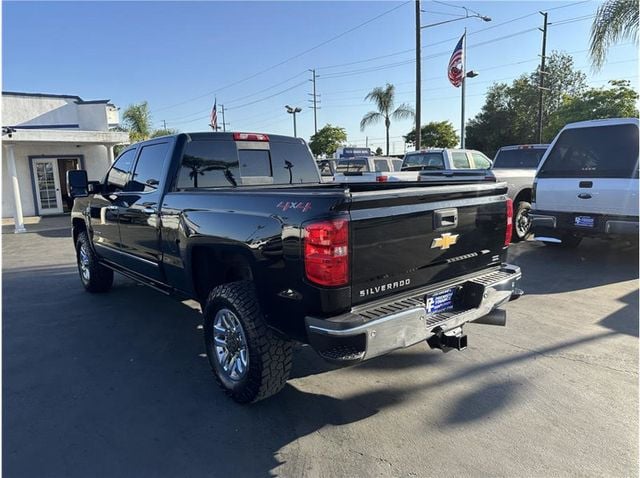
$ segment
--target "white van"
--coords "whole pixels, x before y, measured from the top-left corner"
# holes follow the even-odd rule
[[[536,239],[569,247],[576,247],[584,237],[608,237],[612,235],[637,235],[639,222],[638,171],[639,149],[639,122],[636,118],[585,121],[566,125],[557,136],[543,157],[537,170],[532,193],[532,226]]]

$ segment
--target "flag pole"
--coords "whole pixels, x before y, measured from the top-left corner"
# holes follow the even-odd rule
[[[463,40],[462,72],[461,97],[461,122],[460,139],[461,149],[465,149],[465,95],[466,73],[466,68],[467,56],[466,51],[467,41],[466,37],[467,31],[465,26]]]

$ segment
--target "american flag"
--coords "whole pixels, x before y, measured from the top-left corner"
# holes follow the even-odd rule
[[[449,80],[454,87],[458,87],[462,84],[464,67],[463,64],[464,61],[463,56],[463,46],[465,39],[465,35],[463,34],[456,46],[450,59],[448,67],[448,76]]]
[[[213,107],[211,112],[210,125],[214,131],[218,131],[217,116],[217,98],[216,100],[215,98]]]

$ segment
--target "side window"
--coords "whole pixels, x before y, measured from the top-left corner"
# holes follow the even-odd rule
[[[466,152],[462,151],[455,151],[451,152],[451,156],[454,168],[457,169],[470,169],[470,164]]]
[[[126,151],[119,156],[109,171],[106,178],[107,192],[109,193],[122,191],[125,187],[135,156],[136,152],[135,148],[130,150]]]
[[[377,159],[378,160],[374,160],[375,170],[377,172],[386,172],[390,171],[389,166],[387,160],[383,160]]]
[[[200,140],[194,140],[185,147],[181,165],[177,175],[176,189],[238,186],[241,182],[240,178],[238,154],[235,143],[230,141]]]
[[[161,143],[144,146],[141,151],[135,167],[135,170],[125,189],[134,192],[148,192],[155,191],[159,185],[162,177],[164,164],[169,148],[169,143]]]
[[[489,169],[491,165],[491,163],[489,159],[485,157],[482,153],[473,151],[475,152],[471,152],[476,169]]]

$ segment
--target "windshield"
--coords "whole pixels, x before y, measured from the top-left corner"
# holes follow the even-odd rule
[[[637,174],[638,162],[638,127],[632,124],[624,124],[612,126],[601,126],[582,128],[568,129],[561,133],[538,174],[539,177],[590,177],[613,178],[629,178]]]
[[[506,149],[498,151],[494,161],[493,169],[536,169],[547,148],[528,148],[526,149]]]

